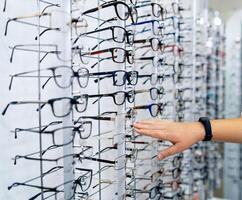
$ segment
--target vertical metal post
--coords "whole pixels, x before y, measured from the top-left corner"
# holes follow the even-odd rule
[[[64,170],[64,183],[68,183],[64,185],[64,198],[65,200],[69,200],[73,199],[74,192],[73,189],[74,172],[73,171],[73,157],[69,156],[64,158],[63,162]],[[71,49],[71,29],[72,27],[70,25],[70,31],[65,36],[61,45],[63,45],[63,55],[65,58],[65,60],[70,60],[70,61],[65,63],[67,65],[71,67],[72,62],[71,62],[71,57],[68,57],[72,54],[70,53]],[[63,11],[70,14],[71,8],[71,0],[62,0],[60,4]],[[63,133],[63,142],[66,143],[71,140],[73,136],[71,131],[69,130],[65,130],[64,128]],[[74,153],[73,152],[73,148],[72,143],[63,147],[63,156]],[[63,126],[71,126],[72,124],[72,117],[73,116],[69,115],[63,118]],[[71,91],[72,90],[68,88],[63,90],[63,95],[67,97],[71,97],[72,96]],[[65,104],[62,108],[63,110],[67,109]],[[63,81],[69,81],[64,79],[66,78],[64,77],[63,77]]]
[[[41,105],[39,102],[38,107],[38,113],[39,137],[39,147],[40,155],[39,153],[40,161],[40,186],[42,187],[41,190],[41,199],[43,200],[44,198],[43,188],[44,184],[43,179],[43,163],[41,159],[42,159],[42,139],[41,128],[42,124],[41,111]],[[40,43],[41,45],[40,38],[39,36],[38,44],[38,79],[38,101],[42,102],[41,101],[41,77],[40,79],[41,71],[40,73],[41,68],[41,64],[40,62],[41,56],[40,49],[41,51]],[[38,35],[40,35],[41,30],[40,29],[40,17],[38,17],[37,20],[38,20],[37,25],[38,23]],[[38,13],[40,13],[40,2],[41,1],[37,0],[37,5]]]

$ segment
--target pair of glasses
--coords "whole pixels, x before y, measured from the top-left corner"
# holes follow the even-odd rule
[[[139,75],[139,78],[146,78],[146,80],[142,83],[145,84],[146,84],[149,80],[151,85],[156,85],[157,83],[162,84],[166,78],[168,78],[172,76],[173,75],[158,75],[155,73],[150,73],[152,74],[147,74]],[[149,58],[151,58],[150,56]],[[142,61],[142,58],[141,59]]]
[[[158,87],[160,88],[153,87],[147,90],[135,90],[135,94],[146,92],[149,92],[150,94],[150,98],[153,100],[161,99],[165,93],[165,91],[164,87]]]
[[[25,186],[35,188],[41,189],[41,186],[29,184],[31,182],[35,180],[37,180],[42,176],[37,176],[39,177],[32,178],[26,181],[22,182],[15,182],[9,186],[8,185],[8,190],[10,190],[16,187],[21,186]],[[43,173],[42,175],[43,177],[54,173],[64,168],[62,167],[64,166],[56,166],[44,172]],[[51,189],[50,187],[49,189]],[[53,189],[54,191],[54,188]]]
[[[161,60],[157,63],[160,67],[165,66],[169,66],[173,67],[173,72],[179,74],[181,74],[184,70],[185,66],[188,67],[193,65],[191,65],[185,64],[176,60],[175,60],[172,62],[167,62],[166,59],[163,59]]]
[[[148,43],[149,41],[150,45],[141,46],[143,47],[141,48],[147,47],[151,47],[153,51],[159,51],[157,50],[163,51],[164,44],[162,40],[158,38],[151,38],[147,39],[144,39],[134,40],[134,44],[140,43],[145,44],[143,43]]]
[[[133,86],[137,84],[138,80],[138,71],[129,71],[129,72],[122,70],[117,70],[115,71],[109,71],[103,72],[91,73],[88,75],[93,76],[101,76],[103,77],[99,77],[94,81],[96,82],[100,81],[106,78],[112,78],[113,80],[113,85],[116,86],[122,86],[126,84],[126,81],[128,85],[133,85]]]
[[[161,18],[161,20],[164,20],[166,17],[166,13],[167,13],[166,9],[161,6],[160,4],[156,3],[150,3],[146,4],[136,5],[135,8],[141,8],[149,6],[153,7],[152,8],[152,12],[153,16],[158,17],[156,18]]]
[[[172,182],[167,184],[165,184],[162,182],[161,182],[156,186],[150,189],[150,194],[149,194],[150,199],[154,199],[158,196],[156,195],[161,195],[165,193],[172,192],[170,193],[174,192],[179,194],[181,191],[181,187],[179,187],[179,184],[175,181]]]
[[[27,25],[38,27],[39,25],[27,21],[23,21],[23,20],[35,18],[43,18],[48,17],[48,22],[49,22],[47,26],[40,25],[40,28],[44,28],[44,29],[39,35],[39,37],[43,35],[45,33],[51,31],[56,31],[60,32],[64,34],[68,33],[71,29],[72,21],[71,15],[69,13],[59,10],[52,10],[51,12],[47,12],[43,11],[39,14],[40,13],[31,14],[33,15],[20,16],[9,19],[8,20],[5,27],[5,36],[7,35],[10,22],[15,22]],[[82,20],[79,21],[75,19],[72,20],[75,21],[76,26],[79,22],[82,22]],[[34,38],[37,39],[38,37]]]
[[[37,53],[44,54],[40,59],[40,63],[44,60],[47,55],[52,55],[52,54],[56,55],[57,59],[63,61],[70,61],[62,57],[62,52],[59,50],[57,45],[53,44],[39,44],[41,45],[35,44],[19,44],[8,48],[12,49],[10,58],[10,62],[11,64],[13,62],[13,58],[17,50],[19,51],[32,52]],[[42,49],[42,48],[46,48],[47,49]],[[39,49],[40,47],[40,51]]]
[[[93,174],[93,170],[91,169],[80,168],[76,168],[76,170],[77,170],[83,173],[83,174],[76,179],[74,181],[74,193],[77,193],[78,189],[79,189],[83,192],[87,191],[90,187],[92,183]]]
[[[112,93],[102,94],[91,95],[85,94],[86,95],[81,95],[81,97],[83,104],[84,107],[87,107],[89,97],[90,98],[98,98],[98,100],[104,97],[112,97],[115,104],[118,105],[123,105],[127,99],[129,103],[133,103],[135,99],[135,92],[132,90],[127,92],[121,91],[116,92]],[[93,104],[97,102],[97,100],[93,102]]]
[[[91,34],[98,33],[98,32],[111,31],[112,35],[112,40],[118,43],[123,43],[125,42],[131,45],[133,44],[134,38],[134,34],[132,30],[127,30],[124,28],[120,26],[112,26],[104,28],[103,28],[81,34],[73,41],[73,45],[76,44],[79,39],[83,36],[87,36]],[[111,40],[109,39],[105,39],[102,41]]]
[[[83,112],[83,102],[80,97],[77,96],[73,98],[67,97],[63,97],[50,99],[47,101],[13,101],[7,104],[7,105],[4,110],[3,109],[2,115],[5,115],[9,107],[9,106],[13,105],[30,104],[40,104],[41,106],[40,110],[41,109],[47,104],[51,106],[51,109],[54,116],[60,118],[68,116],[72,111],[73,110],[72,106],[75,105],[75,108],[77,112]],[[63,106],[65,106],[65,110],[61,108],[63,108]]]
[[[152,30],[154,35],[159,36],[163,36],[164,34],[164,25],[162,24],[157,20],[149,20],[147,21],[140,22],[134,23],[133,23],[129,26],[137,26],[141,25],[150,24],[152,25]]]
[[[165,108],[168,104],[169,103],[160,103],[158,104],[143,105],[139,106],[135,106],[131,109],[137,110],[138,109],[148,109],[150,113],[151,116],[153,117],[157,117],[159,114],[162,115]]]
[[[113,61],[117,63],[125,63],[126,61],[126,59],[129,64],[133,64],[134,62],[134,55],[132,50],[126,50],[122,48],[116,47],[115,48],[111,48],[95,51],[88,52],[86,53],[81,53],[80,51],[80,58],[81,60],[84,64],[88,62],[90,60],[86,61],[85,58],[86,57],[88,57],[89,59],[90,56],[97,55],[105,53],[111,53],[112,57],[108,57],[108,58],[112,58]]]
[[[17,164],[17,160],[22,159],[33,161],[41,161],[50,162],[54,162],[58,164],[59,161],[65,158],[69,157],[73,157],[73,159],[79,159],[80,161],[80,156],[85,156],[89,157],[93,155],[93,146],[77,146],[77,147],[82,150],[78,153],[66,154],[62,156],[53,158],[40,158],[39,155],[41,154],[43,155],[48,153],[52,150],[57,148],[59,147],[55,147],[51,146],[46,149],[41,151],[36,152],[25,155],[17,155],[13,158],[14,162],[14,166],[15,165]]]
[[[52,79],[54,79],[55,83],[59,88],[64,88],[62,89],[69,88],[73,83],[74,78],[78,79],[77,80],[78,85],[82,88],[83,88],[87,87],[89,80],[89,70],[83,67],[79,68],[76,72],[72,67],[66,66],[55,66],[57,67],[52,67],[44,69],[39,70],[42,71],[51,71],[52,75],[53,76],[45,76],[45,75],[39,77],[44,78],[47,78],[47,81],[43,84],[42,88],[44,88],[47,83]],[[28,75],[31,74],[39,72],[36,70],[31,70],[33,71],[24,72],[11,75],[11,78],[9,86],[9,90],[11,90],[12,85],[14,78],[18,77],[22,77],[26,78],[28,77],[32,78],[34,77],[38,77],[40,76],[34,75]]]
[[[51,135],[52,139],[53,146],[63,146],[73,143],[73,142],[77,134],[78,135],[80,139],[87,139],[90,137],[92,130],[92,122],[90,121],[82,121],[81,123],[79,122],[80,125],[76,126],[66,126],[50,130],[38,131],[39,130],[29,129],[19,129],[21,128],[15,129],[15,135],[17,135],[17,132],[28,132],[39,133],[43,135]],[[64,131],[71,132],[72,132],[72,139],[71,137],[70,141],[65,141],[65,143],[64,144],[63,137],[63,132],[66,132]]]
[[[112,7],[113,5],[116,14],[119,19],[124,21],[130,18],[133,23],[137,22],[137,15],[138,15],[137,11],[134,7],[130,7],[125,3],[121,1],[114,1],[116,0],[104,3],[97,7],[87,10],[84,13],[83,11],[83,15],[88,15],[88,14],[96,12],[104,8]]]
[[[178,167],[176,167],[172,169],[165,169],[164,167],[162,168],[151,175],[152,182],[154,182],[154,181],[159,179],[162,176],[160,175],[167,176],[172,176],[173,179],[177,179],[180,175],[181,173],[181,169]]]

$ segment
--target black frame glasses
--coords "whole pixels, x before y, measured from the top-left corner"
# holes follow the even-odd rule
[[[130,7],[125,3],[121,1],[114,1],[116,0],[108,2],[102,4],[98,7],[97,7],[87,10],[81,14],[86,15],[95,12],[101,9],[106,8],[113,6],[116,14],[119,19],[124,21],[128,19],[130,17],[132,22],[134,23],[137,22],[137,11],[134,7]],[[124,17],[122,12],[121,14],[120,11],[125,13]]]
[[[127,99],[129,103],[133,103],[135,100],[135,91],[133,90],[131,90],[127,92],[123,91],[113,92],[115,93],[98,94],[91,95],[85,94],[80,96],[85,107],[87,107],[89,97],[90,98],[99,98],[92,103],[92,104],[96,103],[98,100],[104,97],[111,97],[113,98],[113,102],[117,105],[123,105]]]
[[[151,47],[153,51],[158,51],[159,49],[162,53],[164,50],[164,45],[163,40],[162,40],[158,38],[151,38],[147,39],[144,39],[134,40],[134,44],[141,43],[143,44],[148,42],[151,44],[149,45],[144,46],[141,48],[146,47]]]
[[[126,84],[126,81],[128,85],[133,85],[133,86],[137,84],[138,80],[138,71],[129,71],[129,72],[122,70],[116,70],[114,71],[99,72],[93,73],[89,73],[90,77],[95,76],[101,76],[103,77],[99,77],[94,81],[96,82],[100,81],[106,78],[111,78],[112,76],[113,81],[113,85],[116,86],[122,86]]]
[[[49,104],[51,107],[52,112],[55,117],[60,118],[68,116],[72,111],[73,109],[73,104],[77,112],[84,112],[83,107],[83,105],[81,109],[78,105],[82,105],[83,103],[82,98],[81,100],[80,96],[77,96],[72,98],[68,97],[63,97],[50,99],[46,101],[13,101],[7,104],[7,105],[4,110],[3,109],[2,115],[5,115],[10,105],[30,104],[39,104],[41,105],[40,109],[42,109],[45,105]],[[56,111],[60,106],[63,107],[63,105],[66,105],[66,111],[60,111],[64,113],[59,113]]]
[[[131,109],[136,109],[134,110],[141,109],[148,109],[150,113],[151,116],[153,117],[157,117],[159,114],[162,115],[164,110],[167,105],[169,105],[170,102],[166,102],[168,103],[160,103],[156,104],[156,103],[148,105],[135,106]]]
[[[77,43],[77,42],[80,38],[80,37],[89,35],[90,34],[101,32],[109,30],[112,32],[112,40],[118,43],[123,43],[125,42],[131,45],[133,44],[134,38],[134,34],[132,30],[127,30],[124,28],[120,26],[109,26],[111,27],[107,27],[99,29],[81,34],[73,41],[73,45]],[[103,41],[110,40],[108,39],[104,39]],[[121,36],[123,37],[120,37]]]

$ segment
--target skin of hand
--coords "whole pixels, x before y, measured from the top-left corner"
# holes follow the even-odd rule
[[[162,151],[158,154],[158,159],[161,160],[167,157],[183,151],[199,141],[203,140],[205,135],[205,131],[203,126],[201,123],[197,122],[176,122],[164,120],[143,120],[133,124],[133,126],[136,132],[140,134],[160,139],[166,141],[170,141],[173,145],[170,147]]]

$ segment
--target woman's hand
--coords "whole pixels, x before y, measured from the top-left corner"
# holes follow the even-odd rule
[[[199,141],[203,140],[205,135],[205,131],[203,126],[201,123],[197,122],[191,123],[193,122],[175,122],[164,120],[143,120],[133,124],[135,131],[143,135],[151,136],[152,137],[167,141],[169,141],[174,145],[159,153],[158,158],[160,160],[172,155],[183,151]]]

